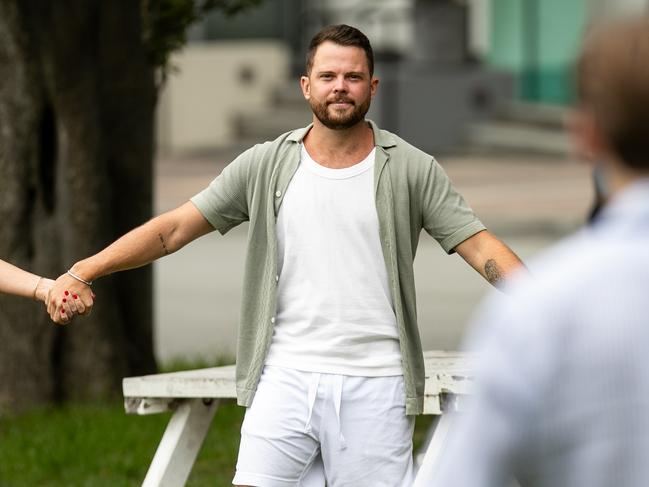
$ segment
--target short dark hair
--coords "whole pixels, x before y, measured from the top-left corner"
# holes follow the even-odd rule
[[[595,26],[590,31],[585,40],[577,65],[577,90],[578,100],[583,107],[592,112],[607,142],[615,153],[627,167],[644,171],[649,170],[649,17],[643,17]]]
[[[354,27],[344,24],[328,26],[319,31],[311,40],[306,55],[306,71],[308,75],[311,71],[313,64],[314,57],[318,47],[324,42],[329,41],[342,46],[355,46],[363,49],[366,55],[370,76],[373,76],[374,66],[374,60],[373,51],[369,40],[361,31]]]

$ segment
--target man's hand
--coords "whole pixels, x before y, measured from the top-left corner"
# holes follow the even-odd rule
[[[87,315],[91,312],[94,301],[94,295],[89,286],[73,278],[66,273],[60,276],[54,283],[53,287],[50,289],[47,302],[47,310],[52,320],[58,324],[68,324],[75,314]]]

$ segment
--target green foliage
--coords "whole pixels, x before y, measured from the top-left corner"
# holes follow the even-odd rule
[[[181,48],[187,41],[186,33],[191,24],[198,20],[211,10],[218,10],[228,15],[234,15],[249,8],[260,4],[263,0],[142,0],[143,32],[143,39],[146,45],[152,66],[160,68],[164,78],[169,69],[169,60],[171,53]]]

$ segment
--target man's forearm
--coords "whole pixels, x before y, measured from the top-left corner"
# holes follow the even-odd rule
[[[115,272],[139,267],[178,250],[191,241],[213,230],[212,226],[208,222],[191,202],[187,202],[179,207],[163,214],[134,229],[98,253],[75,264],[69,271],[85,280],[90,281]]]
[[[496,287],[500,287],[509,275],[520,270],[524,265],[518,257],[510,251],[510,253],[496,253],[498,254],[486,259],[482,267],[479,271],[489,283]]]
[[[486,231],[477,234],[458,245],[455,250],[461,256],[492,285],[500,287],[511,274],[525,268],[523,263],[514,252],[501,241]]]
[[[96,279],[115,272],[139,267],[178,250],[191,241],[213,230],[211,225],[190,201],[179,207],[155,218],[128,233],[98,253],[76,263],[69,269],[69,273],[64,273],[57,279],[48,295],[48,312],[55,323],[67,323],[73,314],[88,314],[94,303],[94,295],[90,289],[89,284]]]
[[[128,233],[98,253],[76,263],[65,273],[58,278],[49,292],[47,300],[47,310],[52,320],[56,323],[64,324],[69,322],[75,314],[88,314],[93,306],[95,296],[90,287],[93,280],[118,271],[139,267],[148,263],[165,254],[160,248],[159,238],[156,237],[156,232],[166,236],[167,231],[154,219]]]
[[[173,223],[162,217],[157,217],[129,232],[98,253],[74,264],[69,271],[89,282],[115,272],[136,268],[147,264],[159,258],[174,252],[179,248],[175,242],[174,235],[176,228]]]
[[[166,244],[164,240],[173,240],[173,234],[176,228],[173,221],[163,215],[152,220],[128,233],[100,252],[88,258],[75,263],[70,269],[68,273],[63,274],[58,278],[49,292],[47,300],[47,309],[53,321],[57,323],[67,323],[74,314],[88,314],[92,308],[94,300],[94,295],[89,286],[94,279],[119,271],[139,267],[173,251],[174,247]]]

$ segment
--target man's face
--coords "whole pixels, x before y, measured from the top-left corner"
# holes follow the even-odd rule
[[[370,106],[371,99],[375,94],[378,84],[378,80],[370,76],[366,54],[362,48],[351,46],[342,46],[326,40],[317,48],[310,74],[301,78],[301,85],[305,99],[308,101],[314,114],[323,125],[334,130],[350,128],[363,120]]]

